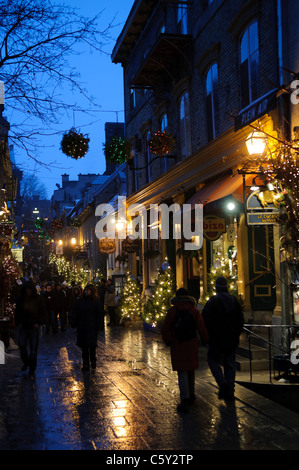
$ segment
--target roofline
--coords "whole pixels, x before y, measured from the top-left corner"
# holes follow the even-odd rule
[[[115,58],[122,43],[126,35],[134,17],[136,14],[143,1],[144,0],[135,0],[135,1],[131,9],[124,26],[120,34],[117,39],[117,40],[112,52],[111,57],[112,62],[113,62],[117,63],[117,61],[115,62]]]

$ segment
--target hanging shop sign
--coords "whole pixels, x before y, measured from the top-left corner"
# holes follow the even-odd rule
[[[279,213],[279,209],[275,206],[273,197],[270,198],[269,191],[254,191],[247,199],[246,203],[247,221],[247,225],[275,225],[278,221]]]
[[[116,251],[116,247],[115,240],[114,240],[106,238],[104,239],[100,239],[99,242],[99,252],[103,254],[111,254],[115,252]]]
[[[23,253],[24,247],[20,247],[22,248],[12,248],[11,251],[14,258],[17,262],[22,263],[23,261]]]
[[[244,127],[253,122],[259,118],[263,116],[276,107],[277,103],[276,94],[277,96],[277,90],[273,90],[243,109],[235,119],[235,131],[236,131]]]
[[[122,243],[122,250],[126,252],[127,253],[133,253],[138,251],[140,247],[140,240],[138,239],[133,239],[129,237],[127,237]]]
[[[203,218],[203,234],[206,239],[210,241],[213,241],[218,239],[222,234],[226,232],[226,226],[225,219],[212,215]]]

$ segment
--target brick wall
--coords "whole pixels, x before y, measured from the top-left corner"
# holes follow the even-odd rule
[[[206,1],[198,1],[194,2],[192,13],[189,17],[193,42],[191,60],[188,67],[180,68],[179,73],[167,78],[167,74],[161,75],[161,82],[154,90],[150,100],[141,93],[136,93],[136,105],[135,109],[130,109],[130,83],[133,75],[136,71],[136,65],[132,57],[125,69],[125,99],[126,121],[126,137],[137,136],[143,142],[143,133],[147,130],[156,131],[159,127],[159,109],[166,109],[168,117],[168,129],[176,138],[176,152],[177,158],[172,164],[180,160],[179,111],[178,106],[179,96],[176,90],[179,82],[184,78],[188,79],[189,84],[191,123],[192,151],[195,152],[208,142],[205,89],[205,79],[208,68],[216,60],[218,65],[220,134],[224,132],[235,124],[230,114],[237,115],[241,108],[240,95],[239,49],[241,35],[251,21],[258,20],[259,30],[259,97],[279,85],[277,49],[277,30],[276,1],[262,0],[215,0],[208,6]],[[138,189],[147,183],[146,170],[139,170],[138,175]],[[133,172],[128,170],[128,194],[136,190],[133,183]],[[146,164],[144,152],[144,146],[138,151],[138,166],[142,167]],[[157,177],[162,172],[160,162],[154,162],[152,169],[153,178]],[[298,51],[293,51],[292,61],[298,60]],[[148,38],[150,46],[154,38],[149,33]],[[144,41],[141,48],[146,48]]]

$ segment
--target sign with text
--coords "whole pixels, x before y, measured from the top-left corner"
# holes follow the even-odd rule
[[[270,111],[275,108],[277,104],[277,100],[276,95],[277,91],[275,90],[270,92],[243,109],[235,119],[235,131],[236,131],[242,128],[256,120],[266,114]]]
[[[226,226],[225,219],[212,215],[203,218],[203,235],[207,240],[212,241],[217,240],[221,235],[221,234],[226,232]]]

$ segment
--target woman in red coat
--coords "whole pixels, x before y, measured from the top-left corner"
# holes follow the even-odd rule
[[[190,403],[194,402],[195,396],[194,391],[195,371],[198,367],[198,349],[199,347],[198,332],[203,344],[208,343],[208,335],[205,324],[199,311],[195,306],[197,301],[190,296],[186,289],[181,288],[176,291],[176,296],[171,300],[172,306],[168,311],[162,329],[162,337],[166,345],[170,345],[171,351],[171,359],[173,370],[178,372],[178,380],[181,402],[177,408],[180,411],[188,411]]]

